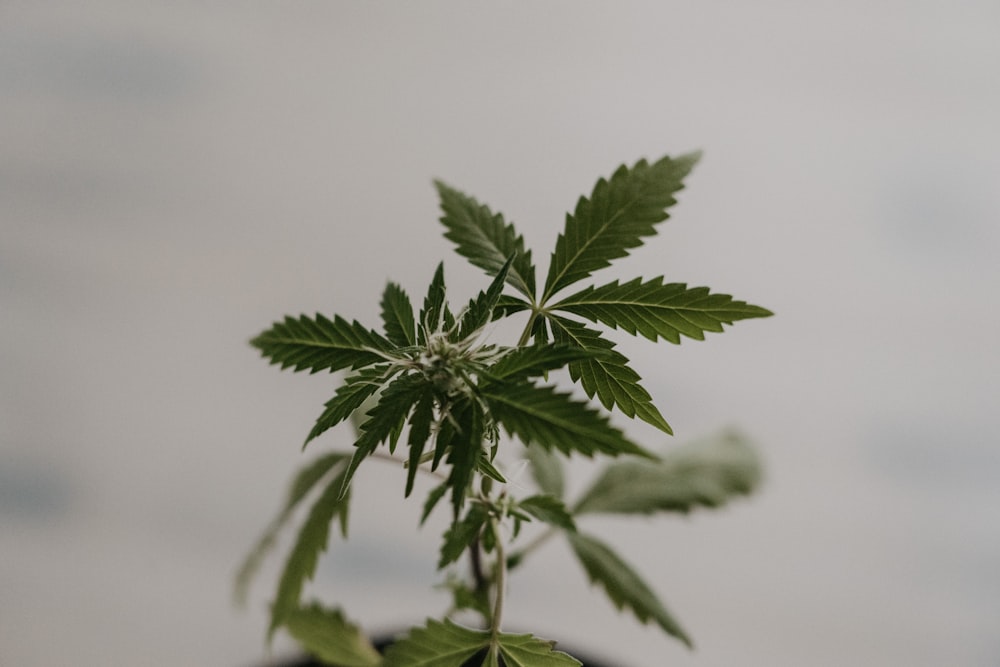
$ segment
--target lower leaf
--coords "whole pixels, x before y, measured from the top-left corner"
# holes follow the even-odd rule
[[[339,609],[334,610],[322,608],[318,603],[289,612],[285,618],[285,627],[306,651],[325,663],[339,667],[378,667],[382,662],[381,656],[358,627],[347,620]]]
[[[650,620],[655,620],[666,633],[680,640],[690,648],[694,648],[690,638],[659,600],[656,595],[634,570],[606,545],[595,538],[578,533],[565,533],[577,557],[583,566],[592,582],[599,584],[604,588],[611,600],[619,610],[629,607],[641,622],[646,623]]]

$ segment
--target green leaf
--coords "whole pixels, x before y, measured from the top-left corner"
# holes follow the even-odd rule
[[[504,286],[504,280],[515,256],[511,256],[500,268],[487,290],[480,293],[476,299],[471,300],[460,322],[458,339],[465,339],[487,324],[492,320],[493,313]]]
[[[479,466],[479,462],[483,457],[482,447],[484,431],[483,417],[478,405],[474,405],[469,401],[462,401],[453,408],[452,415],[458,425],[450,441],[447,462],[452,466],[447,480],[452,492],[452,503],[456,517],[460,513],[475,472]]]
[[[579,346],[564,344],[546,344],[515,348],[509,351],[487,371],[487,376],[493,380],[518,380],[541,376],[547,372],[559,369],[572,362],[593,357],[601,352],[583,348]]]
[[[737,320],[771,316],[771,312],[763,308],[735,300],[729,295],[710,293],[707,287],[689,288],[683,283],[662,284],[663,278],[658,277],[644,283],[638,278],[619,285],[618,281],[599,287],[588,287],[550,307],[555,310],[567,311],[614,328],[620,328],[634,335],[638,334],[655,341],[658,336],[676,344],[680,343],[681,335],[703,341],[705,331],[723,332],[723,324],[732,324]]]
[[[675,449],[657,462],[625,462],[609,465],[577,503],[573,514],[606,513],[649,514],[659,511],[687,513],[699,507],[718,508],[739,495],[749,495],[760,485],[761,465],[753,448],[739,434],[727,433],[717,437]]]
[[[432,425],[434,421],[434,414],[433,410],[434,402],[433,394],[426,392],[416,404],[410,419],[410,430],[408,438],[409,453],[408,462],[407,480],[404,494],[406,498],[411,494],[424,449],[431,434]]]
[[[640,376],[627,365],[628,359],[613,349],[616,344],[607,340],[598,332],[572,320],[554,316],[550,318],[555,341],[578,346],[589,351],[602,353],[569,364],[570,377],[580,384],[591,399],[596,395],[602,404],[609,409],[615,406],[628,417],[637,417],[671,435],[672,429],[654,405],[648,392],[639,384]]]
[[[354,375],[347,378],[344,384],[339,387],[334,396],[325,405],[325,409],[308,435],[302,447],[326,431],[347,419],[357,410],[387,382],[395,371],[390,364],[379,364],[362,369]]]
[[[437,504],[445,494],[449,488],[448,482],[444,482],[433,489],[429,493],[424,505],[420,521],[420,525],[424,524]]]
[[[429,286],[419,318],[418,344],[426,345],[428,336],[435,332],[450,329],[453,319],[447,305],[443,263],[439,263]]]
[[[304,523],[290,552],[280,578],[275,598],[272,604],[269,637],[279,627],[283,625],[288,614],[299,607],[301,592],[305,582],[312,579],[321,553],[327,548],[330,525],[335,518],[340,517],[342,531],[346,531],[346,513],[350,497],[341,493],[347,471],[345,467],[338,472],[326,486],[322,493],[313,505]]]
[[[518,507],[537,519],[554,526],[571,531],[575,531],[576,527],[572,517],[561,500],[551,495],[544,494],[528,497],[518,502]]]
[[[298,319],[286,316],[283,322],[276,322],[268,329],[250,341],[272,364],[280,364],[282,369],[292,366],[294,371],[308,369],[313,373],[327,369],[333,371],[345,368],[360,368],[386,359],[383,354],[392,350],[392,344],[373,331],[366,329],[357,322],[349,322],[337,315],[332,321],[318,313],[313,319],[302,314]]]
[[[342,491],[346,494],[353,476],[361,462],[375,451],[378,446],[398,435],[411,409],[430,390],[421,376],[417,374],[402,375],[391,382],[381,394],[378,402],[368,413],[368,418],[361,426],[361,433],[355,444],[355,452],[347,468]]]
[[[610,264],[611,260],[626,256],[629,250],[642,244],[642,238],[655,234],[654,225],[669,217],[665,210],[677,202],[672,195],[683,187],[682,182],[699,158],[700,153],[691,153],[675,159],[665,157],[651,165],[642,159],[630,169],[623,165],[617,169],[609,180],[599,179],[589,199],[580,197],[573,215],[567,214],[564,232],[559,237],[552,257],[541,303],[546,303],[552,295],[569,285]]]
[[[452,524],[445,533],[437,569],[441,569],[458,560],[465,551],[474,541],[489,518],[489,514],[483,506],[473,504],[461,520]]]
[[[382,663],[382,658],[365,635],[357,626],[347,620],[339,609],[335,610],[324,609],[316,603],[290,611],[286,616],[285,627],[306,651],[325,663],[339,667],[379,667]]]
[[[677,638],[692,649],[693,645],[690,638],[659,600],[656,595],[631,567],[618,556],[606,545],[594,538],[578,532],[566,534],[575,553],[592,582],[602,586],[617,609],[629,608],[644,625],[653,619],[668,634]]]
[[[441,622],[429,618],[426,627],[412,627],[408,634],[391,645],[385,653],[382,667],[457,667],[487,647],[490,642],[490,633],[467,629],[448,620]]]
[[[350,457],[344,453],[329,453],[313,461],[300,470],[291,484],[284,505],[248,554],[238,571],[234,588],[234,596],[238,605],[245,605],[250,582],[257,571],[263,559],[275,546],[278,533],[291,517],[294,510],[310,491],[338,464]],[[346,520],[342,525],[342,529],[346,531]]]
[[[403,289],[395,283],[389,282],[384,290],[381,303],[381,315],[387,339],[396,345],[403,347],[412,346],[417,344],[413,310],[409,297]]]
[[[505,224],[502,214],[494,214],[485,206],[440,181],[435,181],[444,215],[441,220],[447,229],[445,237],[455,243],[458,254],[465,257],[474,265],[485,270],[489,275],[496,276],[500,268],[510,256],[516,255],[515,261],[506,277],[508,283],[531,300],[534,296],[535,284],[535,269],[531,261],[531,252],[525,250],[523,238],[516,233],[513,224]]]
[[[597,452],[613,456],[623,454],[652,455],[627,439],[620,430],[611,425],[605,416],[585,403],[573,399],[569,394],[556,392],[551,386],[536,386],[527,382],[513,385],[489,386],[481,388],[481,396],[488,402],[492,416],[512,434],[517,436],[526,444],[537,444],[546,448],[554,447],[567,455],[574,451],[591,457]]]
[[[428,619],[426,627],[412,627],[407,636],[390,646],[385,655],[383,667],[456,667],[489,649],[495,643],[494,653],[477,665],[494,667],[498,666],[497,655],[501,657],[506,667],[580,667],[582,663],[567,654],[554,650],[554,643],[528,634],[513,634],[501,633],[493,637],[487,632],[468,629],[447,620],[443,622]]]
[[[507,295],[502,294],[498,299],[493,314],[494,320],[509,316],[523,311],[531,309],[531,304],[515,296]]]
[[[526,454],[529,460],[532,475],[540,490],[558,499],[562,499],[564,495],[565,483],[562,464],[562,460],[553,452],[542,447],[526,447]]]
[[[528,634],[500,634],[498,638],[499,653],[503,660],[504,667],[581,667],[582,663],[564,652],[554,650],[555,642],[538,638]]]

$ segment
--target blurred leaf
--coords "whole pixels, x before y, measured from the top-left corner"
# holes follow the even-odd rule
[[[530,463],[531,473],[540,490],[559,499],[563,499],[565,486],[562,461],[553,451],[540,447],[526,447],[525,451]]]
[[[263,559],[275,546],[278,533],[291,517],[294,510],[314,486],[318,484],[337,464],[347,460],[349,455],[338,453],[331,453],[318,458],[301,469],[292,482],[284,505],[251,550],[238,571],[234,588],[234,596],[238,605],[245,605],[250,582],[258,570]],[[346,531],[346,522],[341,527]]]
[[[594,538],[578,532],[576,533],[565,533],[577,557],[583,566],[592,582],[602,586],[615,606],[620,610],[627,607],[632,610],[638,620],[645,624],[652,620],[656,621],[665,632],[679,639],[689,647],[693,647],[690,638],[659,600],[656,595],[631,567],[626,563],[606,545]]]
[[[568,655],[554,650],[554,643],[528,634],[499,634],[494,637],[487,632],[471,630],[457,625],[449,620],[442,622],[428,619],[426,627],[412,627],[407,636],[390,646],[386,653],[383,667],[458,667],[478,654],[484,653],[496,642],[495,653],[484,657],[479,666],[498,667],[500,658],[506,667],[580,667],[581,663]]]
[[[346,511],[349,501],[349,495],[341,495],[341,491],[347,471],[346,465],[327,484],[322,493],[313,505],[304,523],[290,552],[280,578],[276,595],[271,607],[271,621],[269,629],[269,636],[273,636],[274,630],[283,625],[288,614],[299,607],[302,589],[305,582],[312,579],[321,553],[325,551],[328,543],[330,525],[336,517],[340,518],[343,530],[346,530]]]
[[[337,667],[379,667],[382,663],[382,658],[365,635],[358,627],[347,620],[340,610],[329,610],[315,604],[290,611],[285,617],[285,627],[306,651],[325,663]]]
[[[406,636],[393,643],[386,651],[382,667],[457,667],[490,645],[490,633],[467,629],[447,620],[443,622],[428,619],[426,627],[413,627]]]
[[[561,500],[549,495],[536,495],[524,499],[518,502],[518,507],[537,519],[554,526],[574,532],[576,528],[572,517]]]
[[[674,450],[663,456],[659,462],[629,461],[610,464],[581,498],[574,509],[574,515],[589,513],[619,513],[650,514],[658,511],[687,512],[698,507],[719,507],[739,495],[748,495],[758,487],[761,477],[761,465],[753,448],[739,434],[727,433],[713,439],[694,443]]]

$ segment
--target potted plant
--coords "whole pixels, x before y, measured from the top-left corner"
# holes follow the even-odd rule
[[[354,421],[356,437],[352,451],[330,451],[307,464],[295,478],[283,507],[249,555],[238,576],[237,591],[243,597],[250,578],[299,504],[312,503],[295,539],[272,601],[269,635],[283,628],[319,663],[344,667],[482,666],[557,667],[583,664],[545,638],[506,632],[504,608],[508,577],[540,546],[553,537],[565,538],[589,579],[604,588],[613,604],[690,646],[690,636],[633,569],[610,546],[577,526],[582,517],[593,514],[651,514],[720,506],[735,495],[751,493],[759,481],[759,466],[753,451],[736,434],[658,454],[632,441],[612,420],[609,411],[639,419],[669,435],[672,430],[607,332],[611,329],[677,344],[684,337],[698,340],[738,320],[772,315],[768,310],[701,287],[642,278],[579,287],[582,282],[654,235],[700,154],[694,153],[621,167],[579,199],[555,245],[544,281],[536,281],[536,263],[513,225],[481,203],[442,182],[436,182],[445,233],[457,252],[491,277],[486,287],[460,308],[451,302],[440,263],[417,309],[402,286],[389,282],[381,295],[381,326],[377,330],[339,316],[286,316],[250,341],[270,362],[297,371],[348,371],[308,434],[306,445],[340,423]],[[423,522],[432,512],[448,512],[448,527],[441,539],[437,568],[451,572],[467,559],[465,574],[447,581],[453,595],[452,611],[397,636],[383,655],[340,609],[302,602],[303,585],[312,578],[334,523],[346,539],[352,480],[360,464],[395,464],[400,470],[400,492],[410,498],[417,475],[430,475],[436,483],[423,501]],[[561,460],[572,455],[612,458],[578,499],[565,497]],[[507,483],[512,462],[526,457],[538,492],[525,492]],[[513,317],[521,333],[506,344],[484,342],[484,332]],[[464,626],[451,620],[453,611],[472,612],[481,622]],[[557,378],[578,385],[591,401],[559,388]],[[545,526],[528,539],[521,530],[529,523]]]

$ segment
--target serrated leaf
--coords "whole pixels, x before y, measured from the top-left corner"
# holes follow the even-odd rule
[[[291,517],[295,509],[312,489],[338,464],[347,460],[350,456],[342,453],[329,453],[313,461],[301,469],[293,480],[282,508],[248,554],[238,571],[234,588],[234,597],[239,606],[245,604],[250,582],[257,571],[263,559],[275,546],[278,533]],[[342,524],[342,529],[346,530],[346,522]]]
[[[410,419],[410,430],[408,438],[409,449],[407,479],[404,494],[407,498],[411,494],[424,449],[431,434],[431,430],[434,419],[434,396],[428,391],[420,399],[415,406]]]
[[[498,638],[499,653],[503,660],[504,667],[581,667],[582,663],[564,652],[554,650],[555,642],[538,638],[528,634],[500,634]]]
[[[500,633],[494,636],[487,632],[468,629],[447,620],[441,622],[429,619],[426,626],[411,628],[408,635],[391,645],[385,655],[383,667],[456,667],[468,664],[483,667],[496,667],[500,656],[505,667],[581,667],[581,663],[567,654],[554,650],[554,642],[538,638],[528,634],[516,634]],[[495,641],[495,651],[481,661],[467,662],[491,647]]]
[[[380,395],[378,402],[368,413],[368,418],[361,426],[361,433],[355,444],[355,452],[346,470],[342,493],[346,493],[354,474],[362,461],[373,453],[378,446],[398,436],[401,429],[412,407],[430,390],[423,378],[416,374],[400,376],[393,380]]]
[[[392,349],[392,344],[375,332],[367,329],[357,322],[349,322],[337,315],[331,320],[318,313],[314,319],[302,314],[298,319],[286,315],[284,322],[275,322],[272,326],[250,341],[272,364],[280,364],[282,369],[292,367],[294,371],[309,369],[311,374],[325,369],[333,371],[347,368],[359,368],[384,360],[384,354]]]
[[[409,297],[403,289],[395,283],[389,282],[384,290],[381,302],[381,314],[386,338],[393,343],[402,347],[416,345],[416,333],[413,309]]]
[[[505,317],[527,310],[531,310],[531,304],[515,296],[501,294],[493,311],[493,319],[496,320]]]
[[[511,256],[500,268],[487,290],[478,294],[477,298],[471,300],[460,321],[458,337],[461,340],[470,336],[491,321],[494,309],[502,292],[505,278],[515,257]]]
[[[300,530],[288,557],[280,578],[276,595],[271,607],[271,617],[269,636],[284,623],[288,613],[298,608],[302,589],[306,581],[311,580],[314,575],[320,554],[325,551],[328,543],[330,526],[335,518],[340,517],[342,530],[346,530],[346,511],[350,497],[341,493],[347,470],[345,466],[332,478],[312,507]]]
[[[412,627],[406,636],[393,643],[386,651],[382,667],[457,667],[487,647],[491,641],[489,633],[465,628],[447,620],[441,622],[429,618],[426,627]]]
[[[355,624],[348,621],[339,609],[333,610],[325,609],[316,603],[290,611],[285,618],[285,627],[306,651],[325,663],[339,667],[379,667],[382,663],[382,658],[368,639]]]
[[[622,462],[609,465],[583,495],[574,510],[574,514],[607,513],[650,514],[659,511],[687,513],[699,507],[717,508],[740,495],[749,495],[758,487],[761,477],[761,465],[753,448],[739,434],[727,433],[719,437],[678,448],[663,456],[659,462]]]
[[[535,280],[535,269],[531,261],[531,252],[525,250],[523,238],[516,233],[513,224],[505,224],[502,214],[495,214],[485,205],[439,181],[435,181],[444,215],[441,220],[447,229],[445,237],[456,244],[456,251],[476,266],[483,269],[493,276],[497,275],[499,269],[511,255],[516,255],[515,260],[505,279],[509,284],[530,299],[534,298]]]
[[[417,337],[419,345],[426,345],[428,336],[436,331],[449,330],[453,323],[453,317],[449,311],[446,299],[446,288],[444,280],[444,269],[443,262],[438,264],[424,300],[423,307],[419,316]]]
[[[562,461],[555,453],[542,447],[526,447],[526,454],[530,463],[531,474],[541,491],[559,499],[563,499],[565,484]]]
[[[438,569],[442,569],[448,565],[458,560],[465,551],[473,542],[489,518],[488,512],[480,505],[472,505],[461,520],[452,524],[444,535],[444,541],[441,548]]]
[[[602,586],[617,609],[629,608],[644,625],[653,619],[666,633],[679,639],[689,647],[693,647],[691,639],[667,610],[655,594],[636,572],[606,545],[593,537],[578,532],[566,534],[572,548],[588,575],[591,581]]]
[[[535,518],[554,526],[571,531],[575,531],[576,527],[572,517],[561,500],[551,495],[544,494],[529,497],[519,501],[517,506]]]
[[[484,432],[483,418],[479,407],[466,400],[452,408],[452,416],[457,424],[450,442],[447,459],[451,467],[447,480],[452,493],[452,503],[455,515],[460,512],[479,462],[483,457],[482,445]]]
[[[580,383],[587,395],[592,398],[596,396],[607,409],[616,407],[629,417],[637,417],[671,435],[672,429],[654,405],[648,392],[639,384],[640,376],[628,366],[628,359],[614,349],[615,344],[602,337],[601,333],[569,319],[552,316],[551,323],[554,340],[579,347],[600,354],[568,364],[571,378]]]
[[[600,350],[596,351],[569,344],[547,344],[514,348],[488,369],[487,376],[494,380],[515,380],[541,376],[545,373],[565,367],[569,363],[602,354]]]
[[[384,384],[391,378],[393,370],[389,364],[379,364],[362,369],[354,375],[346,379],[344,384],[338,388],[333,398],[326,402],[324,411],[317,420],[304,442],[303,447],[320,435],[348,418],[357,410],[362,407],[369,398],[379,391]]]
[[[639,277],[621,285],[617,280],[600,287],[589,287],[549,307],[554,310],[570,312],[614,328],[620,328],[634,335],[641,335],[654,341],[661,337],[675,344],[680,344],[682,335],[697,340],[704,340],[704,332],[723,332],[723,324],[733,324],[736,320],[772,316],[771,312],[763,308],[735,300],[730,295],[710,293],[707,287],[688,288],[686,284],[678,283],[663,284],[662,276],[643,283]]]
[[[682,182],[699,158],[700,153],[692,153],[673,159],[665,157],[651,165],[642,159],[630,169],[624,165],[618,168],[609,180],[599,179],[589,199],[581,196],[572,215],[567,214],[564,232],[558,238],[549,269],[541,302],[546,303],[552,295],[569,285],[608,265],[613,260],[627,255],[629,250],[642,244],[642,238],[656,233],[654,225],[669,217],[665,210],[677,202],[672,195],[683,187]]]
[[[590,457],[599,452],[613,456],[623,454],[652,455],[628,440],[620,430],[611,425],[605,416],[585,403],[574,399],[568,394],[558,392],[550,386],[537,386],[526,382],[521,384],[482,387],[480,393],[489,405],[491,415],[511,433],[527,444],[535,444],[547,448],[554,447],[567,455],[575,451]]]

